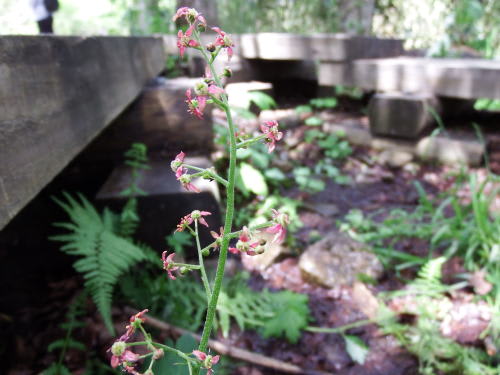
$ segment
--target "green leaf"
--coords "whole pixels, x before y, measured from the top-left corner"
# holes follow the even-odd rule
[[[308,126],[320,126],[323,124],[323,120],[321,118],[314,116],[312,117],[310,117],[305,120],[305,124]]]
[[[169,247],[169,248],[173,248],[174,252],[182,255],[184,252],[184,248],[193,245],[193,237],[189,233],[185,232],[174,232],[174,233],[166,237],[166,241]]]
[[[295,112],[299,114],[304,113],[311,113],[313,110],[311,106],[307,105],[300,105],[295,108]]]
[[[311,129],[313,130],[307,130],[304,135],[304,139],[306,143],[310,143],[316,139],[318,138],[322,138],[326,135],[321,130],[315,129]]]
[[[260,169],[264,169],[268,168],[271,159],[271,155],[265,151],[259,150],[255,148],[249,150],[251,150],[251,158],[255,166]]]
[[[274,99],[269,95],[263,92],[259,91],[251,91],[248,93],[249,99],[249,101],[255,103],[260,110],[266,110],[278,107]]]
[[[263,333],[264,337],[280,337],[285,336],[291,343],[296,343],[301,335],[301,331],[306,327],[310,318],[310,314],[308,306],[308,297],[305,295],[294,293],[290,291],[284,291],[276,293],[271,293],[272,297],[270,300],[275,315],[270,319],[264,322],[264,326]]]
[[[236,153],[237,159],[244,160],[242,159],[246,159],[251,156],[252,152],[251,149],[245,148],[239,148],[241,149],[237,149]]]
[[[82,343],[78,341],[71,339],[70,339],[66,341],[66,339],[60,339],[55,341],[48,345],[47,350],[47,351],[51,352],[56,349],[61,349],[66,346],[68,348],[76,349],[77,350],[84,351],[86,350],[86,346]]]
[[[266,170],[264,174],[266,178],[271,179],[269,180],[281,181],[286,180],[286,176],[285,175],[280,169],[276,168],[273,168]]]
[[[317,108],[333,108],[337,106],[337,99],[332,97],[327,97],[329,98],[321,98],[311,99],[310,102],[311,105]]]
[[[57,362],[54,362],[50,367],[45,370],[42,371],[41,375],[71,375],[70,371],[67,367],[62,364],[58,364]]]
[[[246,163],[241,163],[240,168],[240,173],[243,185],[245,186],[245,188],[257,195],[261,195],[265,196],[268,195],[268,187],[264,177],[262,173],[251,165]]]
[[[153,372],[156,374],[183,375],[189,375],[189,371],[188,367],[183,359],[179,357],[174,353],[170,352],[166,352],[164,356],[153,365]],[[188,334],[184,334],[176,341],[175,348],[185,353],[189,353],[193,351],[197,346],[197,342],[192,336]],[[168,340],[165,344],[172,347],[172,343]]]
[[[369,348],[359,337],[350,335],[343,335],[345,342],[346,346],[346,350],[352,360],[359,364],[363,365],[369,352]]]

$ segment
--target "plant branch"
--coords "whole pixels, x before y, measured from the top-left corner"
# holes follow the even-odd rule
[[[199,238],[198,221],[199,220],[195,220],[195,235],[196,243],[198,254],[200,269],[202,280],[205,290],[207,298],[207,304],[210,300],[211,296],[211,291],[207,276],[206,271],[204,264],[202,251]]]

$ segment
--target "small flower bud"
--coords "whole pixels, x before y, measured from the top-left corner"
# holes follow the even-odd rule
[[[201,212],[198,210],[193,210],[191,214],[191,218],[195,220],[199,219],[201,216]]]
[[[225,67],[223,71],[223,76],[228,77],[228,78],[232,76],[232,71],[229,67]]]
[[[199,15],[199,14],[194,8],[190,8],[187,13],[186,17],[189,23],[194,23],[198,17]]]
[[[214,43],[210,43],[206,45],[207,52],[208,50],[211,54],[212,53],[216,50],[216,47]]]
[[[184,266],[180,268],[180,272],[182,275],[187,274],[190,270],[186,267]]]
[[[184,174],[182,175],[177,179],[183,184],[187,184],[191,182],[191,176],[187,174]]]
[[[194,85],[194,91],[196,95],[200,96],[204,96],[208,95],[208,85],[206,82],[202,81],[199,82]]]
[[[210,250],[209,249],[206,249],[202,250],[202,255],[206,257],[207,256],[210,254]]]
[[[119,357],[120,356],[125,352],[126,348],[126,343],[122,341],[117,341],[112,345],[111,349],[111,353],[115,356]]]

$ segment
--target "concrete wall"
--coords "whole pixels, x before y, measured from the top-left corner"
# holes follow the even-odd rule
[[[164,68],[165,56],[162,38],[98,37],[89,38],[45,36],[5,36],[0,39],[0,229],[57,174],[103,129],[135,98],[145,84]]]

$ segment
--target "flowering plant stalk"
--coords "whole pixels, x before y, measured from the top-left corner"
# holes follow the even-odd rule
[[[232,57],[234,44],[229,35],[216,26],[211,29],[216,32],[215,42],[202,46],[200,34],[207,29],[207,24],[203,16],[193,8],[181,7],[176,13],[173,20],[181,19],[187,23],[188,27],[186,31],[179,30],[177,44],[181,57],[188,48],[198,50],[207,64],[205,77],[191,89],[186,91],[186,101],[189,113],[201,119],[207,104],[213,104],[225,112],[227,118],[229,139],[229,166],[226,179],[218,174],[213,168],[203,169],[185,163],[185,154],[181,151],[170,164],[177,179],[187,191],[201,192],[193,182],[194,177],[214,180],[226,189],[226,204],[224,225],[219,232],[211,231],[214,241],[203,249],[200,244],[199,225],[209,226],[205,218],[212,213],[205,211],[195,210],[181,219],[176,231],[186,230],[194,236],[198,253],[198,264],[179,263],[175,261],[175,253],[163,252],[162,257],[163,266],[169,278],[174,281],[178,272],[182,275],[199,270],[206,295],[207,311],[203,330],[198,349],[190,353],[183,353],[176,349],[154,342],[143,326],[147,309],[131,317],[126,333],[119,338],[110,349],[112,354],[111,363],[113,367],[120,366],[130,374],[140,374],[133,365],[142,358],[151,357],[151,364],[143,375],[153,375],[153,363],[163,355],[164,350],[173,352],[185,361],[191,374],[198,374],[201,369],[206,369],[208,374],[212,373],[212,368],[219,360],[219,355],[210,355],[207,351],[209,338],[212,330],[218,299],[222,284],[228,252],[255,256],[264,252],[266,248],[266,241],[254,237],[258,230],[263,229],[275,235],[272,242],[281,242],[285,238],[288,219],[286,215],[273,209],[271,221],[251,228],[244,227],[240,230],[232,232],[232,225],[234,213],[235,181],[237,164],[236,154],[237,148],[245,148],[257,142],[263,141],[267,143],[269,153],[274,150],[276,142],[283,137],[276,121],[265,121],[260,128],[262,134],[238,143],[237,130],[233,122],[227,96],[222,84],[222,78],[231,76],[230,68],[226,68],[220,73],[215,71],[214,62],[222,51],[226,52],[228,60]],[[212,282],[207,278],[203,257],[219,250],[216,274]],[[135,354],[131,349],[135,346],[144,346],[149,353],[144,355]],[[137,342],[129,342],[136,331],[142,332],[145,340]],[[230,242],[237,238],[236,244],[230,248]]]

